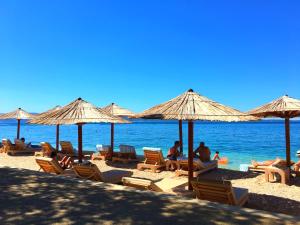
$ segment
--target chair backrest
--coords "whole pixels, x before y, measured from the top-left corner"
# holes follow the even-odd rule
[[[5,150],[5,151],[14,149],[14,146],[10,140],[11,139],[2,139],[2,143]]]
[[[134,146],[126,145],[120,145],[119,147],[120,151],[122,154],[131,158],[136,158],[136,151]]]
[[[17,139],[14,139],[16,150],[25,150],[26,148],[26,144],[22,141],[21,140],[16,138]]]
[[[135,148],[134,146],[126,145],[119,145],[120,152],[123,153],[136,153]]]
[[[207,179],[199,179],[192,181],[192,186],[196,195],[197,198],[205,200],[234,205],[236,204],[236,200],[232,187],[231,182],[226,180],[222,181],[211,180]]]
[[[64,154],[69,154],[74,155],[75,153],[74,154],[74,149],[72,143],[68,141],[60,141],[61,148],[61,152]]]
[[[154,182],[151,180],[137,178],[129,177],[123,177],[122,180],[124,186],[127,186],[136,188],[142,190],[150,190]]]
[[[73,167],[74,171],[78,177],[85,179],[87,179],[97,181],[103,181],[102,175],[100,171],[96,165],[94,164],[85,165],[81,164],[74,164]]]
[[[162,152],[160,148],[153,148],[145,147],[143,148],[144,152],[145,162],[147,164],[160,165],[164,164],[164,160]]]
[[[59,163],[55,160],[51,158],[39,157],[37,157],[36,160],[37,163],[44,172],[49,173],[61,174],[63,171],[63,170]]]
[[[42,142],[40,143],[42,150],[43,154],[46,156],[50,157],[52,152],[56,150],[51,146],[51,144],[47,142]]]
[[[96,147],[97,151],[99,152],[101,156],[107,156],[107,155],[110,151],[111,150],[111,146],[107,145],[97,144]]]

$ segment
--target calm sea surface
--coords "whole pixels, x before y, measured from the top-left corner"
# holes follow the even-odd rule
[[[210,148],[212,152],[216,151],[220,151],[221,156],[225,156],[229,158],[229,163],[227,167],[233,169],[239,169],[239,164],[248,163],[253,159],[260,161],[277,157],[285,158],[285,144],[284,121],[280,120],[273,121],[245,122],[239,123],[205,122],[196,122],[194,129],[194,147],[198,146],[199,142],[204,141]],[[120,124],[115,126],[115,147],[118,148],[119,144],[127,144],[135,146],[138,154],[143,154],[142,147],[158,147],[162,148],[165,157],[168,149],[178,137],[178,125],[177,121],[154,121],[137,120],[130,124]],[[87,124],[83,126],[83,146],[85,150],[96,150],[96,144],[110,144],[110,124]],[[56,130],[55,126],[51,126],[29,125],[22,121],[21,128],[21,137],[26,137],[26,142],[30,140],[33,144],[37,144],[43,141],[48,141],[55,147],[55,135]],[[297,160],[296,151],[300,149],[300,121],[291,121],[291,154],[293,160]],[[0,123],[0,137],[14,139],[16,135],[17,122],[10,120],[2,120]],[[77,126],[69,125],[71,126],[61,126],[60,133],[60,140],[70,140],[76,148],[77,146]],[[187,154],[187,124],[183,123],[184,147],[184,153]]]

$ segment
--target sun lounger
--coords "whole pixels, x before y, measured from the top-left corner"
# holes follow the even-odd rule
[[[194,159],[193,162],[193,177],[197,177],[198,175],[214,169],[218,168],[218,164],[217,160],[213,160],[209,162],[203,162],[199,159]],[[180,169],[176,170],[175,172],[177,176],[185,175],[186,177],[188,174],[188,160],[179,160],[179,163]]]
[[[64,170],[57,161],[51,158],[41,157],[37,157],[36,160],[37,163],[44,172],[49,173],[62,174]]]
[[[14,142],[15,142],[15,146],[17,151],[15,152],[20,151],[20,153],[29,154],[27,153],[31,154],[35,154],[35,152],[41,151],[41,147],[39,146],[33,146],[29,145],[31,146],[26,145],[23,141],[19,139],[15,139]]]
[[[271,166],[270,165],[266,166],[268,165],[265,166],[261,165],[254,166],[253,164],[248,166],[249,171],[256,172],[265,172],[265,169],[267,169]],[[274,166],[278,166],[283,168],[287,166],[286,163],[286,161],[284,160],[282,160],[274,164],[271,165]],[[293,163],[295,162],[291,161],[291,165],[295,164]]]
[[[218,181],[214,180],[202,179],[198,178],[197,180],[192,181],[192,186],[197,198],[200,199],[232,205],[243,206],[248,200],[248,190],[243,188],[239,188],[233,187],[230,181]]]
[[[40,144],[42,149],[41,153],[35,154],[37,156],[45,156],[50,157],[52,152],[56,152],[56,149],[52,147],[50,143],[46,142],[41,142]]]
[[[70,157],[74,157],[75,155],[75,149],[73,147],[72,143],[68,141],[60,141],[61,149],[61,153],[65,155]]]
[[[149,190],[159,192],[164,192],[173,194],[177,194],[175,193],[180,190],[184,190],[185,186],[187,186],[188,182],[187,179],[166,178],[163,179],[159,181],[154,182],[150,180],[138,178],[129,177],[125,177],[122,179],[123,185],[136,188],[136,189],[143,190]]]
[[[162,152],[160,148],[153,148],[145,147],[143,148],[144,152],[144,155],[145,159],[143,163],[139,163],[137,166],[137,169],[140,170],[147,169],[151,169],[154,173],[158,171],[156,170],[160,170],[166,167],[165,161],[163,157]]]
[[[137,162],[138,160],[136,154],[136,152],[134,146],[126,145],[121,145],[119,146],[120,152],[114,152],[114,156],[112,157],[112,161],[115,162],[124,162],[122,163]]]
[[[97,146],[96,144],[96,148],[98,151],[98,153],[96,153],[92,154],[91,159],[94,160],[108,160],[108,155],[111,149],[111,146],[107,145],[102,145],[98,144]]]
[[[16,149],[15,145],[11,143],[13,142],[10,141],[10,139],[2,139],[2,143],[3,147],[1,148],[3,148],[3,152],[9,154],[12,152],[14,152]]]
[[[276,180],[276,175],[280,176],[281,183],[284,184],[289,184],[290,180],[290,172],[289,168],[278,168],[273,166],[269,166],[264,170],[265,172],[265,178],[266,182],[271,182]]]
[[[117,170],[104,172],[102,173],[95,164],[74,164],[73,167],[75,173],[79,178],[92,180],[94,181],[98,181],[110,183],[121,183],[123,177],[130,176],[132,175],[132,172],[126,171]]]

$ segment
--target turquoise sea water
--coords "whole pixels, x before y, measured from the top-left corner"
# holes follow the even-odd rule
[[[198,145],[200,141],[204,141],[210,148],[213,153],[218,150],[221,155],[229,158],[229,163],[227,167],[233,169],[239,169],[239,164],[248,163],[253,159],[261,161],[278,157],[285,158],[285,144],[284,121],[280,120],[273,120],[271,121],[248,122],[238,123],[210,122],[196,122],[194,129],[194,148]],[[127,144],[135,146],[138,154],[143,154],[142,147],[158,147],[162,148],[165,157],[168,149],[178,137],[178,121],[172,121],[134,120],[132,124],[120,124],[115,126],[115,146],[117,150],[119,144]],[[87,124],[83,126],[83,146],[85,150],[96,150],[96,144],[110,144],[110,124]],[[51,126],[29,125],[22,121],[21,128],[21,137],[25,137],[27,141],[37,144],[42,141],[48,141],[55,147],[55,135],[56,130],[55,126]],[[296,151],[300,149],[300,121],[291,121],[291,154],[293,160],[297,160]],[[16,135],[16,129],[17,125],[16,121],[8,120],[4,120],[0,122],[0,138],[10,138],[12,141]],[[71,126],[61,126],[60,133],[60,140],[70,140],[76,148],[77,146],[77,126],[69,125]],[[187,124],[183,123],[184,153],[187,154]]]

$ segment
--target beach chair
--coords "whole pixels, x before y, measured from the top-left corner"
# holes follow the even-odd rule
[[[153,148],[145,147],[143,148],[144,152],[144,155],[145,159],[143,163],[138,163],[137,168],[139,170],[147,169],[151,169],[154,173],[158,171],[156,170],[160,170],[164,168],[165,168],[166,165],[163,156],[162,152],[160,148]]]
[[[36,160],[36,162],[44,172],[48,173],[61,174],[62,174],[64,170],[57,161],[51,158],[41,157],[37,157]]]
[[[209,201],[217,202],[225,204],[233,205],[242,206],[248,201],[248,189],[232,187],[232,185],[230,181],[221,181],[198,178],[198,179],[191,182],[192,184],[193,189],[196,195],[196,198]]]
[[[37,148],[29,147],[22,141],[19,139],[14,139],[15,144],[15,148],[16,150],[11,152],[11,154],[32,154],[30,155],[36,154],[34,153],[41,150],[41,148]]]
[[[286,168],[287,166],[286,160],[281,160],[276,163],[272,163],[274,164],[266,166],[261,165],[257,165],[257,166],[252,164],[248,166],[248,170],[254,172],[265,172],[265,169],[267,169],[271,166],[277,166],[282,168]],[[290,164],[293,165],[294,163],[292,160]]]
[[[68,141],[60,141],[61,151],[61,153],[65,155],[70,157],[74,157],[75,155],[75,149],[73,147],[72,143]]]
[[[163,192],[171,194],[176,194],[183,191],[188,184],[188,183],[187,179],[185,179],[165,178],[159,181],[153,182],[155,181],[139,178],[127,177],[123,177],[125,178],[122,178],[123,185],[126,186],[132,187],[141,190],[149,190],[157,192]]]
[[[45,156],[50,157],[52,152],[56,152],[56,149],[52,147],[50,143],[46,142],[42,142],[40,143],[42,150],[40,153],[34,155],[37,156]]]
[[[109,171],[102,173],[95,164],[73,164],[73,169],[77,177],[84,179],[92,180],[94,181],[98,181],[110,183],[121,183],[123,177],[130,176],[132,175],[132,172],[128,171],[123,171],[119,170]]]
[[[137,162],[138,160],[136,154],[136,152],[134,146],[126,145],[121,145],[119,146],[120,152],[114,152],[114,156],[112,157],[112,161],[115,162],[124,162],[122,163]]]
[[[280,178],[282,184],[289,184],[290,180],[290,169],[288,168],[279,168],[272,166],[267,167],[269,168],[265,168],[265,181],[268,182],[272,182],[276,180],[276,179],[277,174]]]
[[[109,153],[111,150],[111,146],[107,145],[103,145],[99,144],[97,145],[96,146],[97,151],[98,149],[98,153],[94,153],[91,157],[92,160],[108,160],[109,158]]]
[[[5,153],[10,154],[12,154],[10,153],[16,151],[16,148],[14,144],[11,144],[13,143],[9,140],[11,139],[2,139],[2,143],[3,147],[1,148],[4,150],[1,150]]]
[[[193,177],[199,177],[197,176],[208,171],[210,171],[218,168],[218,164],[217,160],[213,160],[208,162],[203,162],[199,159],[195,160],[193,160]],[[180,176],[183,175],[188,176],[188,160],[179,160],[178,165],[179,163],[180,169],[176,170],[175,172],[176,176]]]

